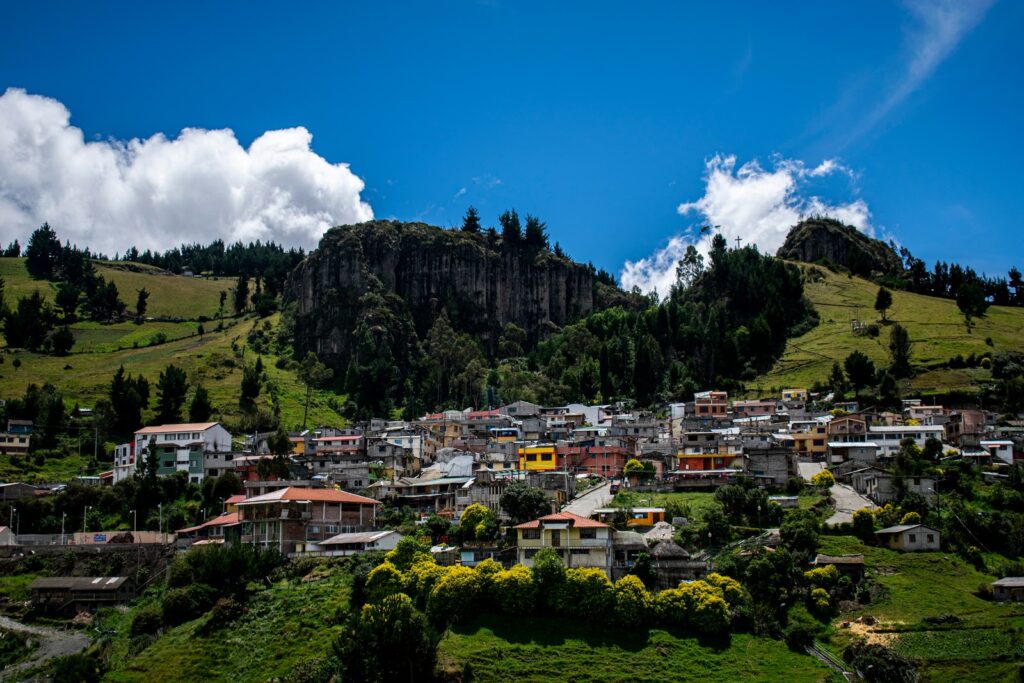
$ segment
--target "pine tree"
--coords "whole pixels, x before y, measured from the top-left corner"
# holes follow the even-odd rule
[[[142,320],[146,313],[148,305],[149,292],[144,288],[137,291],[137,298],[135,310],[136,310],[136,317],[138,320]]]
[[[182,409],[184,405],[188,385],[185,371],[170,363],[160,375],[157,384],[157,395],[155,420],[157,424],[171,424],[180,422]]]
[[[249,278],[245,275],[240,275],[237,280],[233,293],[233,305],[235,313],[238,315],[242,314],[248,308],[249,300]]]
[[[522,240],[522,230],[519,217],[515,209],[502,213],[499,217],[499,221],[502,227],[502,239],[506,242],[512,244],[519,244]]]
[[[874,307],[882,316],[882,320],[885,321],[887,310],[892,306],[893,300],[891,292],[884,287],[880,287],[877,293]]]
[[[534,216],[528,214],[526,217],[524,243],[530,246],[548,248],[548,237],[546,229],[546,224]]]
[[[472,206],[470,206],[464,215],[462,229],[463,231],[475,234],[481,232],[481,225],[478,211]]]
[[[896,378],[907,377],[911,374],[910,356],[911,342],[907,330],[902,326],[897,323],[892,328],[890,334],[889,350],[891,362],[890,369],[891,374]]]
[[[192,422],[204,422],[208,421],[213,412],[213,407],[210,401],[208,392],[202,385],[198,385],[195,392],[192,400],[189,406],[189,420]]]

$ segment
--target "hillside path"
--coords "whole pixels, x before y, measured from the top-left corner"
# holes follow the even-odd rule
[[[0,671],[0,680],[15,680],[20,672],[35,668],[53,658],[79,653],[89,645],[90,637],[83,632],[70,630],[60,630],[48,627],[28,625],[0,615],[0,628],[32,635],[38,639],[39,645],[28,660]]]
[[[875,509],[876,505],[869,499],[858,493],[849,486],[844,484],[837,483],[830,488],[830,493],[835,505],[835,513],[824,522],[830,525],[852,522],[852,514],[857,510],[863,508]],[[800,462],[798,465],[800,474],[805,480],[810,481],[811,477],[824,469],[824,464],[816,462]]]
[[[567,504],[563,509],[564,512],[568,512],[585,517],[589,517],[595,509],[608,506],[613,498],[610,492],[611,483],[605,483],[582,494]]]

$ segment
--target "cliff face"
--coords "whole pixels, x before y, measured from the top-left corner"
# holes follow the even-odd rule
[[[297,303],[296,346],[299,351],[313,350],[337,368],[352,353],[352,331],[369,306],[384,303],[394,316],[411,322],[417,336],[423,338],[443,308],[447,310],[453,326],[478,338],[488,352],[493,352],[504,324],[512,323],[524,329],[531,344],[545,337],[551,331],[595,310],[595,277],[592,269],[540,249],[492,243],[487,235],[445,230],[419,223],[376,221],[331,229],[318,246],[291,274],[285,293],[286,300]]]
[[[872,239],[855,228],[831,219],[809,219],[799,223],[791,229],[784,244],[777,252],[777,257],[813,263],[821,260],[845,267],[855,274],[867,276],[873,273],[896,274],[902,270],[900,257],[889,245],[879,240]]]

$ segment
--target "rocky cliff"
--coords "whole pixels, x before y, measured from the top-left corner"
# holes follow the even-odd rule
[[[319,246],[291,273],[284,297],[296,304],[296,351],[314,350],[335,367],[341,367],[353,350],[352,333],[361,317],[366,318],[369,307],[387,308],[391,339],[415,333],[421,340],[444,308],[455,328],[478,337],[487,353],[493,353],[501,331],[508,322],[523,328],[531,345],[565,324],[595,310],[596,302],[622,293],[596,282],[592,267],[577,264],[545,249],[506,245],[494,236],[441,229],[420,223],[377,221],[334,228],[325,234]],[[404,345],[416,340],[401,339]]]
[[[869,237],[855,228],[831,219],[805,219],[791,229],[784,244],[777,252],[777,257],[813,263],[821,262],[845,267],[855,274],[865,276],[876,274],[897,274],[902,270],[900,257],[890,245]]]

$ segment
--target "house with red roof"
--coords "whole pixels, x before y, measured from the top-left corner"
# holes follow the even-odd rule
[[[375,527],[376,509],[380,502],[363,496],[335,489],[309,488],[290,486],[237,502],[239,519],[242,524],[241,541],[268,548],[277,548],[287,556],[295,553],[297,545],[324,541],[341,533],[372,531]]]
[[[532,568],[534,558],[541,549],[551,548],[561,556],[566,567],[592,567],[601,569],[611,576],[614,553],[614,529],[607,524],[569,512],[558,512],[516,526],[517,538],[517,558],[519,563]]]
[[[217,543],[218,544],[237,541],[241,525],[238,511],[227,512],[196,526],[181,529],[177,530],[178,543],[182,545],[187,544]]]

